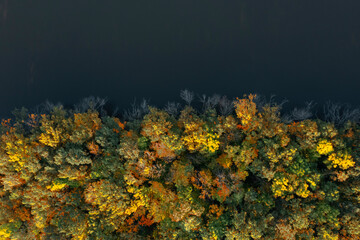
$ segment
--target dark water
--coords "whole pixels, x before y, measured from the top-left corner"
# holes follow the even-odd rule
[[[65,104],[72,104],[89,95],[105,97],[121,108],[128,108],[135,99],[149,98],[151,104],[163,106],[169,101],[180,101],[179,91],[186,88],[197,93],[211,95],[215,93],[231,97],[241,96],[245,93],[276,94],[280,99],[287,98],[293,106],[302,106],[305,101],[313,100],[321,105],[328,100],[351,104],[356,107],[360,105],[360,0],[318,0],[314,1],[294,0],[260,0],[196,1],[192,0],[164,1],[97,1],[93,0],[75,1],[0,0],[0,116],[6,116],[16,107],[24,106],[29,108],[48,100]]]

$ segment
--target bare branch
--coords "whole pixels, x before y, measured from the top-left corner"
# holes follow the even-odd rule
[[[206,95],[204,94],[200,96],[198,96],[199,101],[203,104],[203,111],[205,111],[211,108],[215,108],[219,103],[221,99],[220,95],[216,94],[215,94],[211,97],[206,97]]]
[[[46,102],[40,104],[36,106],[32,109],[31,108],[31,112],[38,114],[48,114],[52,112],[55,108],[63,108],[63,104],[59,102],[55,104],[51,102],[48,100],[44,101]]]
[[[189,91],[186,89],[184,90],[182,90],[180,94],[180,96],[189,106],[191,103],[194,99],[194,93]]]
[[[307,106],[305,108],[301,108],[299,109],[295,108],[292,112],[292,116],[294,120],[301,121],[306,119],[310,119],[313,116],[312,109],[316,104],[313,104],[312,100],[311,102],[306,102]]]
[[[144,98],[139,106],[136,105],[136,97],[133,104],[131,104],[132,108],[124,111],[123,115],[126,121],[127,120],[131,120],[129,121],[141,119],[142,117],[148,113],[149,113],[148,102]]]
[[[215,94],[213,96],[208,99],[208,106],[212,108],[216,107],[216,105],[218,105],[220,101],[221,97],[219,96],[221,95]]]
[[[229,100],[226,96],[224,96],[220,99],[219,103],[220,109],[220,113],[224,116],[230,115],[232,112],[234,108],[233,101]]]
[[[301,121],[312,118],[314,115],[312,111],[313,107],[317,104],[315,103],[314,105],[312,101],[310,102],[306,102],[306,107],[304,108],[294,108],[289,114],[282,116],[282,121],[286,123],[290,123],[294,121]]]
[[[143,99],[140,105],[141,109],[143,115],[148,114],[150,112],[148,107],[149,105],[147,100],[145,99]]]
[[[260,94],[256,93],[256,96],[253,101],[254,101],[256,105],[258,110],[261,112],[263,108],[264,107],[268,105],[268,106],[272,107],[277,106],[279,110],[281,110],[284,104],[290,101],[286,100],[285,98],[281,103],[277,103],[274,99],[276,95],[272,94],[270,97],[269,102],[266,98],[266,97]]]
[[[100,113],[104,113],[104,107],[106,104],[108,100],[107,98],[103,98],[91,96],[81,100],[79,103],[74,105],[74,111],[78,113],[83,113],[89,110],[89,109],[93,111],[97,111]]]
[[[167,105],[166,105],[164,110],[168,113],[173,116],[176,116],[178,114],[180,106],[181,106],[180,103],[170,102],[168,102]]]
[[[206,100],[207,98],[205,94],[200,95],[202,96],[198,96],[199,101],[204,104],[206,103]]]
[[[333,123],[338,126],[342,125],[348,121],[351,121],[357,123],[360,121],[360,109],[355,109],[351,110],[351,106],[349,104],[331,103],[329,100],[324,106],[324,113],[325,121],[328,121]]]
[[[113,111],[111,116],[117,116],[119,112],[119,107],[116,107]]]

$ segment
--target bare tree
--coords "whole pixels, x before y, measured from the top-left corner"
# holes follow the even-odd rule
[[[282,116],[281,117],[281,121],[286,124],[288,124],[292,122],[293,122],[293,120],[291,114],[286,114]]]
[[[229,115],[233,112],[234,108],[234,106],[233,101],[230,100],[226,97],[228,96],[225,96],[221,97],[221,98],[219,102],[219,106],[221,115],[225,116]]]
[[[307,107],[298,109],[296,108],[294,109],[291,114],[292,114],[292,118],[295,120],[300,121],[307,119],[309,119],[313,116],[312,109],[316,104],[316,102],[314,105],[312,101],[310,102],[306,102],[306,106]]]
[[[204,104],[202,105],[205,105],[207,98],[208,97],[204,94],[200,95],[202,96],[198,96],[199,101],[202,103]]]
[[[280,110],[281,110],[284,104],[288,102],[289,101],[285,99],[280,103],[278,103],[273,100],[274,99],[276,95],[273,94],[271,95],[269,100],[264,96],[260,94],[256,93],[256,96],[253,101],[256,105],[258,110],[261,112],[264,106],[265,107],[267,105],[271,107],[277,106],[279,109]]]
[[[194,99],[194,93],[189,91],[186,89],[184,90],[182,90],[180,94],[180,96],[189,106],[191,103]]]
[[[351,110],[351,106],[348,104],[333,103],[329,101],[324,105],[324,113],[325,121],[328,121],[333,123],[338,126],[342,125],[348,121],[353,121],[351,122],[359,123],[360,119],[360,109],[356,108]]]
[[[141,119],[142,117],[148,113],[149,113],[148,102],[146,99],[143,99],[139,106],[137,105],[136,104],[136,98],[133,104],[132,103],[132,108],[124,111],[123,115],[126,121],[127,120],[131,120],[129,121]]]
[[[181,107],[180,103],[170,102],[168,102],[167,105],[166,105],[164,110],[168,113],[173,116],[176,116],[178,114],[179,110],[180,106]]]
[[[212,97],[208,97],[204,94],[200,96],[198,96],[199,100],[203,105],[203,111],[205,111],[209,109],[214,108],[218,105],[221,99],[220,95],[216,94],[215,93]]]
[[[113,117],[118,116],[119,112],[119,107],[116,106],[111,115]]]
[[[88,110],[97,111],[102,114],[106,113],[104,109],[104,107],[106,104],[108,100],[107,98],[103,98],[91,96],[88,97],[83,99],[78,103],[74,105],[74,111],[78,113],[82,113],[88,111]]]
[[[221,96],[217,94],[213,94],[213,96],[208,98],[208,100],[206,106],[208,108],[214,108],[219,104],[221,97]]]
[[[316,103],[314,105],[312,101],[310,102],[306,102],[306,107],[302,108],[294,108],[290,113],[283,116],[282,117],[282,121],[286,123],[290,123],[294,121],[303,121],[303,120],[312,118],[314,114],[313,114],[312,110]]]
[[[45,101],[45,102],[35,106],[30,112],[32,112],[38,114],[48,114],[52,112],[55,108],[63,108],[63,104],[59,102],[55,104],[51,102],[48,100]]]

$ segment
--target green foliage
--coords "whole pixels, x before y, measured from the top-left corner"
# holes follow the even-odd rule
[[[81,183],[78,181],[72,181],[67,178],[57,178],[52,182],[55,184],[65,184],[70,187],[73,188],[77,188],[81,186]]]
[[[148,138],[144,137],[140,137],[138,140],[138,146],[140,150],[144,150],[148,149],[148,148],[150,144],[150,140]]]
[[[360,179],[360,129],[357,123],[348,122],[340,130],[330,123],[308,120],[287,124],[281,123],[278,108],[268,105],[261,109],[257,109],[251,94],[248,99],[235,101],[235,115],[219,116],[214,108],[208,108],[201,116],[189,105],[182,110],[178,119],[161,110],[154,108],[142,119],[123,124],[118,118],[105,116],[100,119],[97,112],[72,113],[59,106],[53,107],[49,114],[37,115],[29,114],[25,108],[14,111],[14,119],[3,120],[0,127],[0,239],[204,239],[218,240],[225,239],[360,239]]]

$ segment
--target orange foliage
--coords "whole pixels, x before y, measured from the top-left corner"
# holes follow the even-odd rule
[[[125,127],[126,121],[123,123],[122,124],[118,118],[114,118],[114,121],[118,124],[120,128],[124,130]]]
[[[351,138],[355,137],[354,136],[354,133],[352,129],[349,129],[345,135],[344,133],[344,137]]]
[[[236,108],[235,111],[237,116],[240,120],[241,121],[241,125],[236,126],[240,129],[242,129],[245,131],[251,131],[255,129],[259,124],[259,122],[254,118],[256,118],[257,108],[256,110],[256,105],[253,101],[253,100],[256,96],[257,95],[250,94],[247,99],[242,99],[236,98],[237,102],[234,102]]]
[[[216,193],[220,198],[220,202],[224,202],[226,200],[226,196],[227,198],[231,193],[230,189],[227,186],[224,182],[220,182],[218,178],[217,178],[213,181],[215,182],[217,186],[217,190],[215,191]]]
[[[219,164],[223,167],[226,168],[230,168],[232,164],[231,158],[228,158],[226,153],[222,153],[216,160],[218,163]]]
[[[194,187],[200,190],[201,190],[201,194],[199,197],[199,198],[204,199],[207,197],[211,197],[211,194],[213,182],[212,176],[210,171],[208,169],[206,170],[202,170],[199,172],[195,171],[195,176],[197,177],[192,176],[190,179]]]
[[[171,182],[176,183],[174,184],[179,185],[188,186],[189,184],[189,178],[192,172],[186,171],[187,165],[181,164],[180,161],[174,161],[172,164],[170,172],[172,177]]]
[[[165,158],[165,157],[169,158],[173,158],[176,157],[176,154],[162,142],[153,142],[150,147],[150,148],[155,150],[157,155],[157,157],[161,158]]]
[[[154,222],[152,218],[144,217],[144,215],[142,215],[140,220],[139,220],[138,224],[142,226],[149,226],[153,224]]]
[[[38,116],[35,114],[29,114],[29,122],[26,124],[29,125],[29,126],[34,128],[38,126],[38,121],[36,120]]]
[[[87,144],[88,150],[89,150],[91,154],[98,155],[100,153],[99,146],[93,141]]]
[[[15,208],[13,208],[14,213],[17,217],[21,219],[21,221],[26,222],[24,221],[30,222],[31,218],[31,214],[30,210],[23,206],[18,206]]]
[[[135,216],[131,216],[133,217],[130,217],[125,220],[128,225],[129,229],[128,230],[129,233],[138,232],[139,228],[139,226],[135,224],[134,224],[137,218]]]
[[[10,130],[10,132],[8,131],[6,131],[6,135],[10,135],[9,134],[14,132],[15,130],[15,128],[10,126],[11,119],[10,118],[8,119],[3,119],[1,123],[2,126]]]
[[[1,180],[3,185],[4,185],[4,191],[11,190],[16,187],[18,187],[26,183],[26,181],[22,178],[20,173],[17,173],[13,174],[9,174],[4,176]]]
[[[224,210],[225,210],[223,206],[220,205],[220,208],[218,205],[214,204],[213,204],[211,205],[210,205],[209,209],[209,213],[211,214],[215,214],[216,216],[216,218],[218,218],[223,214]]]
[[[89,112],[87,113],[82,113],[74,114],[74,125],[75,127],[74,132],[73,141],[82,141],[80,140],[85,137],[88,138],[92,138],[96,131],[100,129],[101,125],[101,119],[98,117],[98,113],[93,113]],[[76,134],[80,134],[79,136]]]

